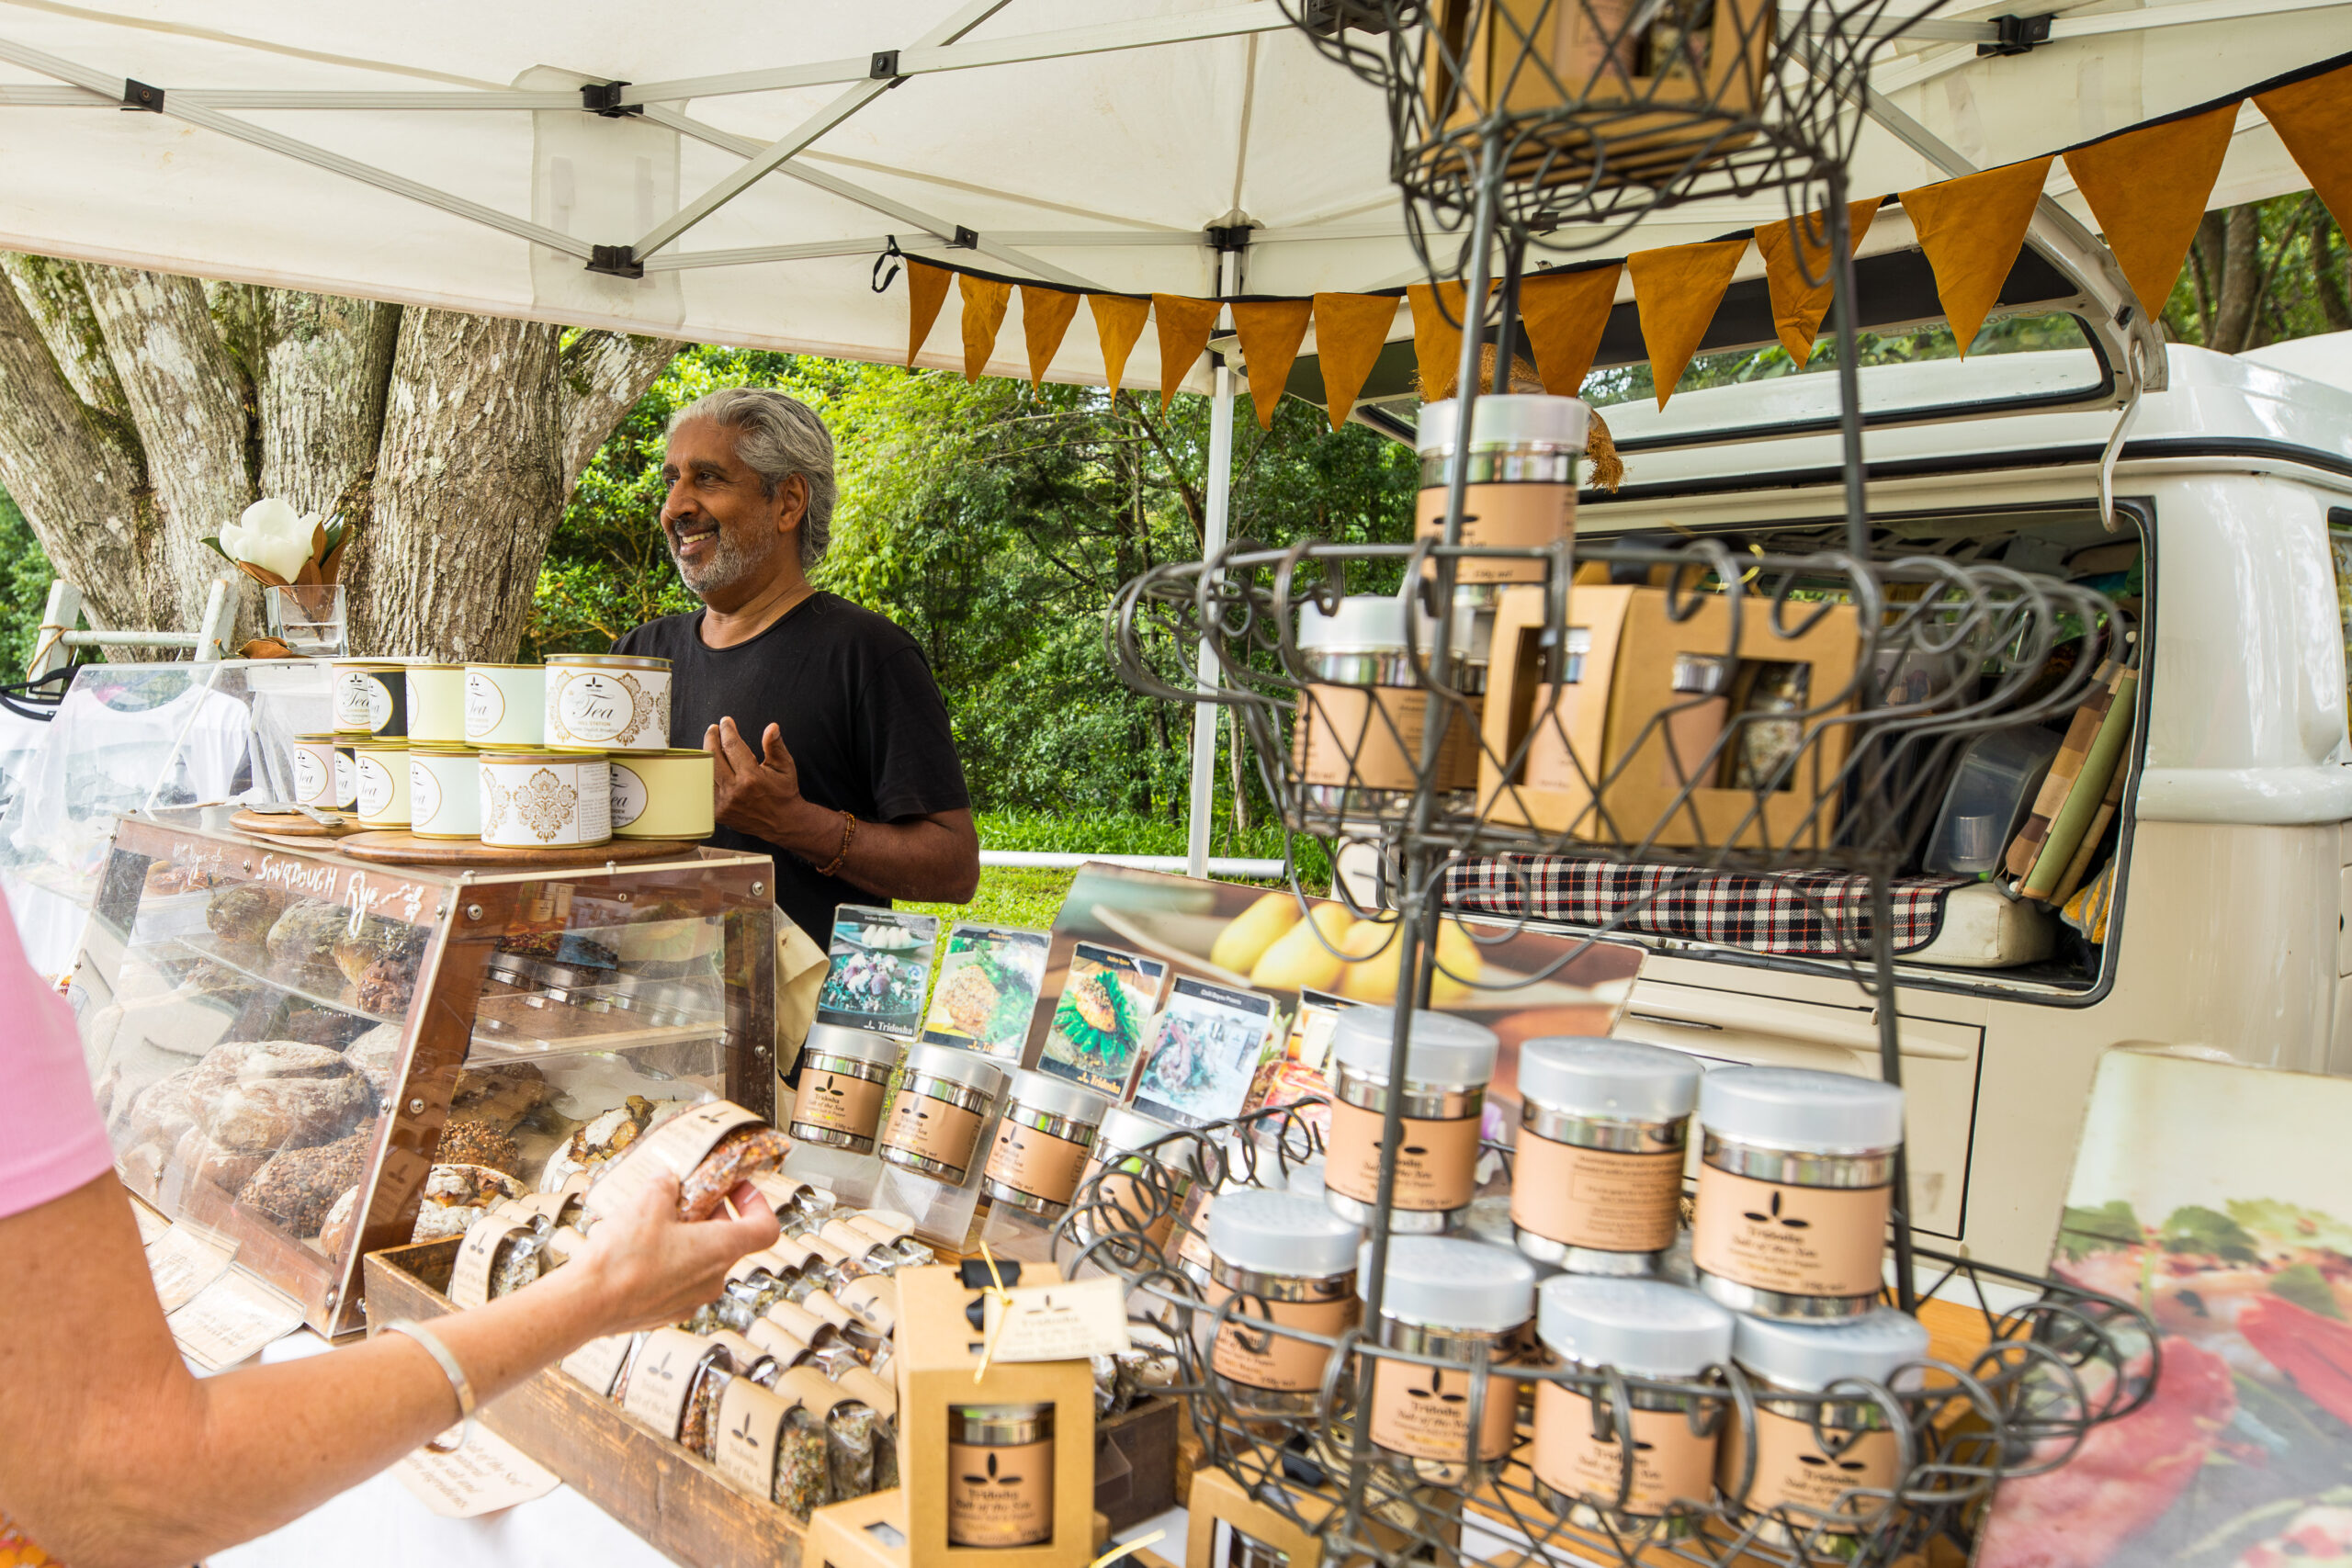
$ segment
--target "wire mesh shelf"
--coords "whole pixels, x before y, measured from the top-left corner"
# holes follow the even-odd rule
[[[1323,1151],[1309,1105],[1291,1105],[1160,1139],[1088,1183],[1054,1235],[1064,1272],[1098,1268],[1125,1280],[1137,1327],[1177,1352],[1179,1382],[1207,1462],[1325,1545],[1327,1562],[1481,1561],[1553,1565],[1676,1562],[1725,1568],[1735,1563],[1890,1562],[1939,1539],[1966,1551],[1996,1481],[2040,1473],[2070,1461],[2098,1425],[2131,1415],[2150,1399],[2160,1370],[2154,1325],[2135,1306],[2090,1291],[1920,1249],[1915,1256],[1941,1268],[1943,1358],[1905,1365],[1883,1381],[1846,1378],[1807,1395],[1763,1385],[1732,1364],[1679,1381],[1557,1361],[1528,1333],[1498,1354],[1455,1359],[1378,1343],[1363,1323],[1329,1336],[1274,1321],[1268,1301],[1213,1282],[1202,1227],[1218,1194],[1295,1183]],[[1437,1374],[1464,1404],[1460,1453],[1404,1455],[1375,1447],[1363,1419],[1375,1379]],[[1717,1457],[1706,1492],[1637,1512],[1637,1449],[1613,1440],[1645,1412],[1687,1423]],[[1545,1385],[1583,1403],[1566,1407],[1616,1459],[1614,1489],[1574,1490],[1544,1477],[1532,1406]],[[1222,1336],[1259,1353],[1279,1342],[1320,1362],[1320,1386],[1277,1409],[1217,1373],[1212,1352]],[[1867,1473],[1826,1508],[1767,1494],[1757,1456],[1792,1439]],[[1492,1400],[1510,1402],[1510,1439],[1501,1453],[1479,1438]]]

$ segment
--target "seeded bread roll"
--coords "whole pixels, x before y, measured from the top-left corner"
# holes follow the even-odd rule
[[[340,986],[345,978],[334,959],[336,944],[345,939],[352,913],[340,904],[304,899],[288,906],[269,929],[264,946],[274,972],[288,980],[317,989]]]
[[[555,1096],[538,1067],[525,1061],[468,1068],[460,1072],[452,1097],[450,1109],[453,1119],[479,1122],[510,1134],[524,1118]]]
[[[333,1203],[346,1190],[356,1190],[369,1140],[356,1134],[322,1146],[285,1150],[271,1157],[248,1181],[240,1196],[243,1203],[278,1222],[297,1236],[309,1236],[322,1230]]]
[[[245,885],[220,889],[208,900],[205,914],[207,927],[221,942],[237,948],[253,949],[260,947],[288,904],[288,897],[271,888],[258,885]]]
[[[469,1120],[453,1122],[445,1128],[435,1156],[435,1164],[479,1166],[495,1169],[518,1179],[521,1175],[521,1156],[515,1140],[507,1134],[485,1122]]]
[[[341,1139],[373,1109],[373,1096],[365,1082],[355,1075],[334,1079],[296,1078],[241,1079],[214,1100],[201,1125],[213,1141],[226,1148],[264,1151],[311,1147]]]

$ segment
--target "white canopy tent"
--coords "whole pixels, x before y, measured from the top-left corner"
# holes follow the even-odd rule
[[[605,0],[327,8],[289,0],[131,0],[105,9],[47,0],[0,0],[0,247],[262,284],[865,360],[905,359],[905,296],[873,291],[874,260],[886,243],[1060,285],[1194,295],[1382,290],[1421,277],[1387,178],[1387,125],[1379,95],[1318,55],[1272,0],[691,0],[655,10]],[[2336,0],[2192,0],[2140,6],[2097,0],[2058,12],[2047,43],[2020,55],[1979,57],[1996,5],[1941,12],[1888,42],[1850,177],[1855,194],[1886,193],[2058,149],[2352,49],[2352,6]],[[2123,288],[2059,165],[2031,237],[2110,325]],[[2233,204],[2305,186],[2268,124],[2246,105],[2211,203]],[[1602,254],[1706,240],[1780,217],[1781,197],[1700,202],[1655,216]],[[1209,544],[1222,545],[1232,400],[1231,341],[1185,379],[1216,397]],[[1056,355],[1056,378],[1101,382],[1102,357],[1083,326]],[[1194,863],[1204,852],[1213,727],[1195,734]],[[1912,246],[1909,221],[1891,207],[1868,231],[1865,257]],[[1157,343],[1147,333],[1126,370],[1129,386],[1158,385]],[[989,372],[1026,375],[1021,334],[1004,332]],[[960,344],[944,322],[920,363],[961,367]],[[1245,225],[1247,247],[1220,253],[1207,231]]]

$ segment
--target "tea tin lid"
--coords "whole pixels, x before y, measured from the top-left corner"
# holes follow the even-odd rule
[[[1353,651],[1402,652],[1407,645],[1407,602],[1392,595],[1358,595],[1340,598],[1335,610],[1328,614],[1311,602],[1301,608],[1297,645],[1304,651]]]
[[[395,660],[332,660],[330,668],[335,671],[401,672],[406,670],[407,664]]]
[[[1381,1314],[1428,1326],[1499,1333],[1518,1327],[1532,1317],[1537,1277],[1533,1266],[1515,1251],[1467,1239],[1392,1235],[1388,1243]],[[1369,1292],[1373,1244],[1364,1242],[1359,1255],[1359,1292]]]
[[[461,671],[468,667],[464,663],[442,661],[422,657],[404,660],[406,668],[412,671]]]
[[[1020,1107],[1089,1125],[1099,1124],[1106,1108],[1105,1098],[1094,1091],[1057,1077],[1032,1070],[1020,1070],[1013,1073],[1012,1100]]]
[[[479,752],[481,761],[486,766],[561,763],[581,763],[605,761],[609,754],[602,750],[553,750],[541,749],[497,750],[483,748]]]
[[[358,752],[407,752],[411,748],[404,738],[375,739],[359,739],[355,737],[351,743],[354,750]]]
[[[477,758],[482,754],[479,749],[456,741],[417,741],[412,739],[409,748],[412,753],[453,758]]]
[[[935,1045],[916,1045],[910,1050],[906,1066],[909,1074],[922,1073],[965,1086],[992,1097],[1001,1091],[1005,1077],[1002,1069],[984,1056],[958,1046]]]
[[[336,732],[299,733],[292,739],[299,742],[333,742],[339,738]]]
[[[1522,1099],[1545,1110],[1598,1119],[1648,1122],[1678,1121],[1689,1115],[1697,1100],[1702,1070],[1693,1056],[1671,1049],[1611,1039],[1550,1036],[1528,1042],[1521,1050],[1518,1081]]]
[[[1406,1070],[1408,1081],[1452,1085],[1484,1084],[1491,1077],[1498,1049],[1498,1038],[1493,1032],[1471,1021],[1439,1012],[1418,1009],[1413,1012]],[[1364,1005],[1341,1013],[1334,1042],[1334,1059],[1355,1073],[1385,1080],[1388,1069],[1396,1009]]]
[[[1743,1066],[1723,1068],[1705,1076],[1698,1099],[1699,1121],[1709,1131],[1736,1141],[1802,1152],[1871,1152],[1894,1148],[1903,1142],[1904,1098],[1900,1087],[1858,1077],[1803,1068]]]
[[[1104,1114],[1098,1135],[1102,1146],[1121,1151],[1136,1151],[1180,1130],[1121,1106],[1111,1106]],[[1182,1170],[1189,1155],[1190,1140],[1177,1140],[1152,1150],[1152,1157],[1161,1164]]]
[[[810,1054],[820,1054],[888,1066],[896,1065],[903,1043],[898,1038],[870,1031],[821,1022],[812,1023],[803,1047],[803,1060]]]
[[[1486,394],[1476,398],[1472,421],[1472,446],[1530,445],[1537,444],[1565,446],[1580,452],[1585,448],[1590,409],[1578,399],[1538,394]],[[1416,450],[1423,457],[1442,455],[1454,448],[1460,420],[1460,400],[1451,399],[1421,405],[1416,434]]]
[[[469,661],[461,667],[469,671],[478,670],[544,670],[544,665],[533,663],[482,661]]]
[[[1210,1251],[1221,1261],[1250,1271],[1279,1276],[1318,1279],[1351,1272],[1357,1267],[1361,1228],[1337,1215],[1317,1199],[1283,1192],[1250,1189],[1222,1193],[1210,1210],[1207,1236]]]
[[[1886,1385],[1901,1367],[1924,1360],[1929,1353],[1929,1333],[1917,1320],[1894,1309],[1883,1307],[1858,1317],[1820,1324],[1775,1323],[1744,1314],[1737,1315],[1731,1355],[1745,1369],[1782,1387],[1819,1393],[1842,1379],[1863,1378]]]
[[[661,658],[639,655],[572,653],[548,655],[545,662],[548,666],[625,668],[669,671],[673,661]]]
[[[1589,1367],[1611,1366],[1631,1375],[1666,1379],[1687,1378],[1730,1359],[1734,1338],[1734,1314],[1698,1292],[1658,1280],[1562,1275],[1547,1280],[1538,1291],[1538,1336],[1557,1355]]]

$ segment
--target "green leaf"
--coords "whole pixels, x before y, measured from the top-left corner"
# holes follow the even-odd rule
[[[230,556],[221,546],[217,536],[200,537],[199,542],[208,547],[225,559],[233,561],[235,558]]]
[[[2307,1247],[2319,1247],[2352,1255],[2352,1227],[2319,1212],[2276,1200],[2233,1200],[2225,1204],[2230,1217],[2274,1252]]]
[[[2077,1261],[2094,1253],[2139,1246],[2144,1240],[2143,1228],[2129,1202],[2118,1199],[2095,1208],[2068,1207],[2064,1210],[2058,1243],[2066,1259]]]
[[[2212,1256],[2229,1261],[2255,1263],[2261,1259],[2254,1238],[2227,1214],[2199,1205],[2186,1205],[2175,1211],[2165,1222],[2159,1236],[2167,1252]]]
[[[2342,1321],[2346,1315],[2337,1303],[2324,1278],[2314,1265],[2306,1262],[2293,1265],[2278,1272],[2269,1282],[2269,1292],[2308,1311]]]

